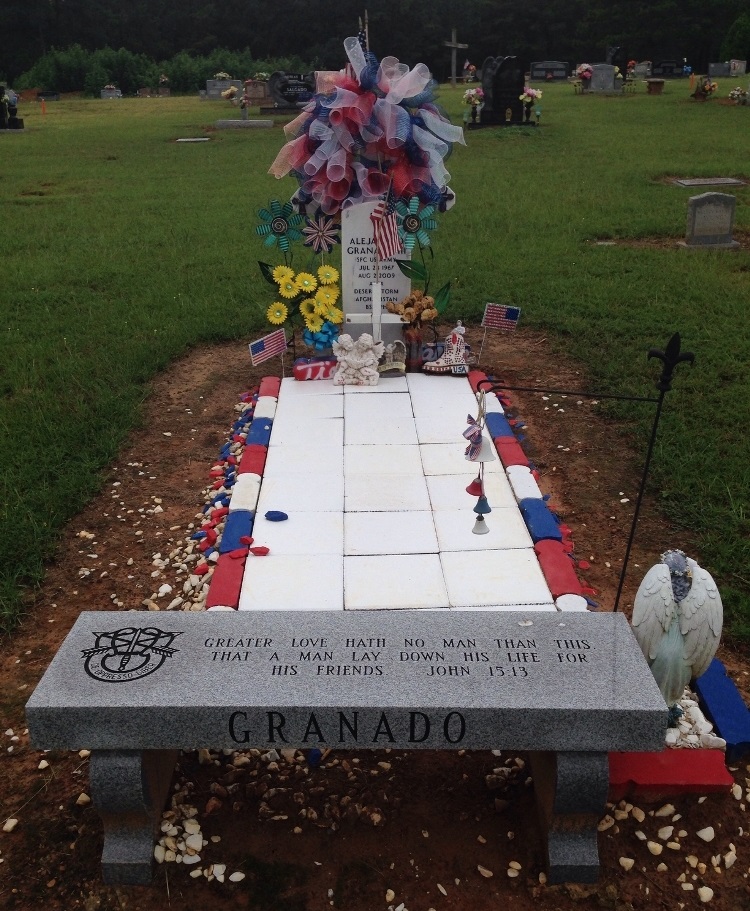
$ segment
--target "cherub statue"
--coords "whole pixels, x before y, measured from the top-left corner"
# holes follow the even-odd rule
[[[334,385],[374,385],[378,383],[379,375],[377,367],[379,360],[383,353],[384,346],[382,342],[375,342],[372,336],[366,333],[361,335],[355,343],[348,334],[342,335],[331,345],[339,363],[333,379]]]

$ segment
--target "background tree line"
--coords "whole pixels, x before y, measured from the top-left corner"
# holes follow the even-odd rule
[[[459,40],[469,45],[466,56],[479,67],[487,55],[516,54],[526,67],[532,60],[555,59],[574,62],[602,62],[608,45],[622,48],[615,63],[635,59],[685,59],[696,71],[706,72],[708,62],[734,58],[750,59],[750,17],[745,0],[504,0],[461,0],[372,0],[369,10],[371,47],[379,57],[390,53],[409,63],[426,62],[439,80],[450,76],[450,54],[444,43],[456,26]],[[126,49],[143,67],[148,63],[163,71],[165,62],[180,58],[182,67],[189,69],[189,59],[214,59],[217,47],[241,55],[244,62],[296,59],[307,68],[341,68],[343,56],[342,40],[354,32],[367,0],[238,0],[234,3],[211,0],[82,0],[3,0],[0,28],[0,76],[13,84],[51,51],[76,47],[75,55],[111,48]],[[116,60],[117,51],[110,50],[97,60],[97,81]],[[219,66],[241,79],[251,72]],[[48,89],[66,90],[60,85],[44,85]]]

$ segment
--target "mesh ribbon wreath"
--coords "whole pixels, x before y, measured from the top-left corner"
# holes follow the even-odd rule
[[[329,74],[318,82],[318,91],[297,118],[284,128],[287,140],[268,171],[279,179],[291,172],[301,187],[292,199],[301,211],[319,208],[327,215],[335,215],[350,205],[379,198],[392,182],[395,197],[417,195],[422,203],[438,205],[446,196],[450,175],[444,164],[455,142],[465,144],[462,128],[451,123],[435,103],[436,84],[425,64],[420,63],[411,69],[392,55],[379,62],[373,53],[363,50],[357,38],[351,37],[343,42],[350,65],[345,72]]]

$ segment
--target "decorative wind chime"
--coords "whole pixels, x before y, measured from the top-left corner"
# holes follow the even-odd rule
[[[485,515],[491,512],[484,490],[484,463],[494,461],[496,457],[494,453],[492,443],[483,433],[486,421],[485,393],[481,391],[477,394],[478,412],[476,419],[470,415],[467,416],[468,426],[462,436],[469,442],[465,452],[465,457],[468,461],[478,463],[478,475],[466,489],[468,493],[479,498],[473,510],[477,517],[472,532],[479,535],[487,534],[489,529],[484,519]]]

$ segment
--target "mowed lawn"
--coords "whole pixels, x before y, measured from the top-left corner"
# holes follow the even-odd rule
[[[21,106],[26,133],[0,135],[0,177],[2,260],[0,275],[0,471],[0,623],[9,631],[20,615],[23,589],[38,582],[62,526],[100,486],[100,474],[138,420],[148,379],[189,347],[217,339],[244,338],[265,332],[264,312],[273,299],[257,268],[257,259],[269,259],[255,234],[256,210],[274,197],[286,201],[297,186],[291,178],[277,181],[266,172],[284,140],[282,130],[212,131],[218,117],[239,117],[237,108],[196,98],[71,100]],[[668,82],[663,96],[612,97],[576,96],[569,85],[545,86],[540,129],[473,131],[447,162],[458,203],[433,233],[435,287],[453,281],[451,316],[478,320],[488,299],[522,306],[522,324],[544,329],[555,348],[581,359],[598,390],[652,395],[660,364],[645,362],[648,348],[662,348],[675,330],[696,357],[694,368],[680,367],[662,421],[651,483],[668,516],[699,534],[702,564],[719,580],[733,634],[750,639],[750,186],[735,188],[740,252],[687,252],[673,243],[684,235],[688,196],[703,192],[671,186],[668,176],[750,176],[750,109],[720,104],[733,85],[723,80],[717,97],[701,105],[690,100],[687,82]],[[611,408],[643,448],[653,413],[642,405]],[[461,89],[443,88],[440,98],[455,121],[462,116]],[[176,138],[207,136],[211,142],[177,144]],[[306,248],[300,248],[295,265],[307,264]]]

